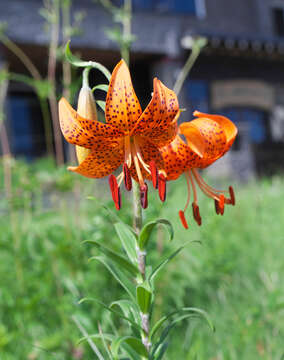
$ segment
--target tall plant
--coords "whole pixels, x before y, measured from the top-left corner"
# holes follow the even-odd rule
[[[150,250],[151,233],[158,226],[164,226],[169,235],[169,240],[173,239],[173,227],[167,219],[153,219],[143,225],[143,211],[148,207],[148,186],[146,180],[151,180],[154,189],[158,189],[160,199],[164,202],[166,198],[166,183],[185,172],[188,180],[188,188],[193,188],[193,218],[201,226],[201,218],[197,200],[195,181],[206,195],[214,199],[217,213],[223,215],[225,204],[236,204],[232,188],[227,191],[214,190],[199,175],[196,168],[208,166],[229,149],[236,135],[236,129],[229,119],[220,116],[196,113],[197,119],[183,125],[180,130],[188,141],[183,142],[178,133],[177,120],[181,110],[175,92],[169,89],[159,79],[154,79],[154,87],[152,99],[143,113],[133,88],[128,68],[131,33],[131,0],[125,0],[124,8],[115,8],[110,1],[102,1],[121,22],[122,28],[115,32],[123,60],[118,63],[110,76],[103,66],[94,62],[84,62],[72,55],[68,43],[66,49],[66,57],[74,66],[86,68],[83,72],[83,84],[79,95],[77,113],[71,106],[66,99],[62,98],[59,103],[59,113],[62,132],[68,142],[76,146],[79,165],[68,169],[90,178],[99,178],[109,175],[109,184],[115,207],[118,211],[122,205],[120,186],[123,182],[127,191],[133,190],[133,227],[125,223],[108,209],[116,234],[120,240],[122,249],[120,253],[113,250],[100,241],[85,240],[96,248],[99,253],[90,260],[99,261],[108,270],[125,290],[126,298],[113,300],[109,305],[96,298],[84,298],[80,302],[93,302],[126,322],[129,328],[126,334],[119,335],[117,330],[114,334],[104,333],[100,326],[97,334],[89,335],[77,319],[73,318],[76,324],[93,350],[99,359],[162,359],[167,349],[169,333],[180,321],[197,317],[205,318],[212,330],[214,328],[206,312],[200,308],[186,306],[164,315],[154,323],[152,315],[155,310],[156,284],[158,273],[185,248],[190,241],[181,246],[157,265],[149,264],[147,255]],[[88,80],[89,72],[92,67],[102,70],[110,82],[95,87],[107,91],[106,102],[98,103],[105,113],[106,123],[100,123],[97,119],[94,99]],[[178,93],[184,80],[205,43],[204,39],[197,39],[193,45],[193,50],[178,79],[175,88]],[[179,213],[183,227],[188,228],[185,211],[190,199],[190,194],[185,209]],[[117,177],[112,173],[122,164],[122,171]],[[97,346],[97,340],[101,340],[102,346]]]

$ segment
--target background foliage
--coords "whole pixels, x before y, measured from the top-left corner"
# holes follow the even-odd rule
[[[112,331],[114,321],[116,326],[124,328],[125,324],[114,318],[94,303],[78,304],[79,299],[86,296],[96,297],[108,303],[115,298],[120,298],[124,293],[101,264],[94,262],[88,263],[88,258],[98,252],[88,244],[81,245],[82,240],[94,239],[119,250],[120,245],[107,214],[101,205],[106,203],[113,209],[106,183],[83,178],[67,172],[65,168],[56,168],[51,160],[43,160],[31,165],[12,159],[12,196],[8,201],[1,182],[0,224],[0,360],[21,359],[92,359],[94,355],[86,344],[76,344],[81,335],[70,316],[75,315],[90,334],[98,332],[98,322],[105,332]],[[158,276],[155,321],[163,314],[182,306],[197,306],[206,310],[210,314],[217,331],[212,333],[205,323],[199,320],[186,321],[176,329],[166,358],[217,360],[230,359],[262,359],[280,360],[283,356],[284,316],[284,266],[281,253],[284,229],[284,181],[280,176],[236,187],[237,207],[227,207],[223,217],[214,215],[213,202],[201,197],[200,209],[205,223],[200,229],[190,220],[190,230],[186,231],[180,225],[176,209],[184,207],[184,180],[170,184],[167,202],[162,206],[154,192],[150,191],[149,208],[145,213],[146,220],[161,217],[171,220],[175,229],[175,240],[170,243],[164,229],[158,229],[153,235],[150,247],[156,247],[158,251],[150,252],[151,262],[158,262],[170,252],[188,240],[200,240],[202,245],[195,243],[189,246],[181,253]],[[124,221],[131,223],[131,207],[123,193],[123,207],[120,214]],[[89,195],[96,199],[86,199]]]

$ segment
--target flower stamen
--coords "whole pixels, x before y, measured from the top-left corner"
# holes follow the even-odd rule
[[[117,210],[120,210],[121,206],[121,202],[120,189],[117,183],[117,179],[116,178],[112,173],[109,177],[109,183],[112,196],[115,206]]]
[[[156,190],[158,187],[158,170],[154,161],[152,160],[151,159],[149,166],[150,164],[150,169],[152,180],[153,186]]]
[[[166,200],[166,178],[164,174],[163,173],[159,173],[158,178],[158,188],[160,200],[163,202]]]
[[[126,190],[130,191],[132,188],[132,181],[131,176],[127,163],[124,163],[123,166],[124,183]]]
[[[146,183],[144,183],[140,188],[140,195],[141,205],[143,209],[146,209],[148,205],[148,187]]]

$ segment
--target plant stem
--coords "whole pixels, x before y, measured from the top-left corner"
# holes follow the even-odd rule
[[[185,80],[193,66],[199,55],[202,49],[206,44],[206,42],[201,42],[200,39],[196,39],[198,40],[193,40],[192,50],[187,60],[182,69],[179,73],[178,77],[176,81],[173,89],[177,96],[178,96],[179,93],[182,87]]]
[[[59,36],[59,2],[54,0],[51,4],[54,17],[53,21],[50,22],[51,34],[50,42],[49,47],[48,70],[48,80],[51,85],[51,90],[49,96],[49,101],[50,107],[53,126],[56,158],[57,164],[59,165],[63,164],[64,160],[63,147],[63,143],[59,123],[57,107],[56,92],[56,54],[58,46]]]

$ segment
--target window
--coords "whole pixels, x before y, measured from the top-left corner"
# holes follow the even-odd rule
[[[209,95],[209,91],[208,82],[204,80],[190,80],[192,79],[188,80],[186,84],[186,88],[187,98],[190,105],[190,113],[191,113],[196,110],[200,111],[201,112],[208,112]]]
[[[284,35],[284,9],[282,8],[273,8],[272,10],[273,18],[273,22],[275,35],[283,37]]]
[[[37,156],[43,155],[45,152],[45,141],[43,125],[41,118],[41,114],[38,102],[34,96],[26,94],[20,95],[11,95],[8,97],[9,127],[9,131],[11,135],[11,145],[12,153],[16,156],[24,157],[27,159],[31,159]]]
[[[205,12],[205,8],[204,1],[206,0],[133,0],[133,6],[134,10],[156,11],[169,13],[188,14],[196,14],[200,17],[204,17]]]

